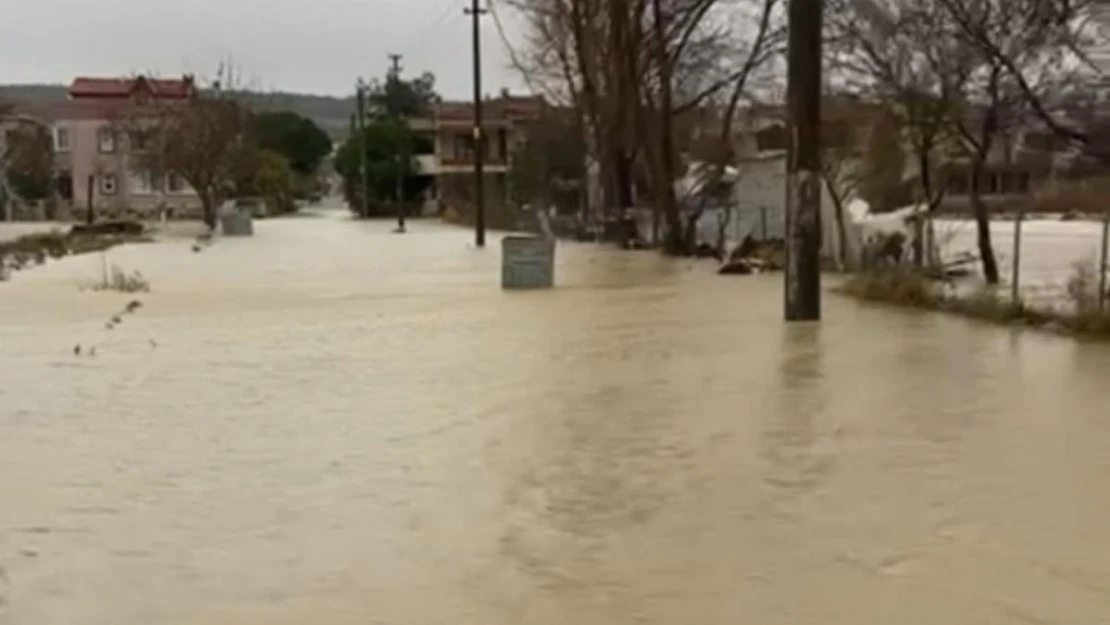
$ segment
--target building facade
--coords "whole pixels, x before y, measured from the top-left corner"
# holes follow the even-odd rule
[[[98,78],[78,77],[70,86],[67,100],[46,109],[40,114],[52,129],[58,193],[61,199],[69,202],[75,211],[91,209],[98,214],[122,214],[128,212],[143,216],[161,210],[188,212],[200,207],[197,195],[180,176],[171,172],[157,178],[139,164],[146,142],[141,135],[123,129],[121,121],[148,105],[187,104],[198,96],[192,76],[186,75],[179,79],[156,79],[140,76],[132,78]]]
[[[474,160],[478,149],[482,150],[484,169],[483,183],[485,212],[488,224],[494,227],[511,225],[512,217],[509,176],[514,148],[525,138],[528,124],[543,116],[546,105],[541,97],[519,97],[503,92],[499,97],[488,99],[483,103],[483,136],[480,144],[474,137],[473,104],[458,102],[441,102],[434,105],[429,115],[408,120],[409,126],[427,149],[416,157],[419,174],[431,178],[426,199],[429,210],[452,213],[469,220],[474,216],[475,198]]]

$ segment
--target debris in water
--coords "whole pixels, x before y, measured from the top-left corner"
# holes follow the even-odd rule
[[[81,353],[81,346],[82,345],[79,344],[75,345],[73,351],[74,355],[78,355],[78,357]]]

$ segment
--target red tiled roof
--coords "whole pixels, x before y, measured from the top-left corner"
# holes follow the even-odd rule
[[[72,82],[68,93],[72,97],[88,97],[92,96],[107,97],[124,97],[130,95],[134,87],[135,80],[131,79],[79,77]]]
[[[545,104],[543,98],[539,96],[503,96],[498,98],[487,100],[483,103],[483,118],[492,122],[523,118],[535,118],[541,115]],[[448,101],[439,103],[435,107],[434,115],[438,120],[456,121],[467,121],[473,118],[473,103]]]
[[[80,77],[75,78],[69,89],[70,98],[125,98],[134,94],[142,86],[146,86],[155,97],[174,99],[183,99],[191,97],[195,92],[195,86],[192,77],[187,75],[179,79],[154,79],[141,76],[133,78],[114,78]]]

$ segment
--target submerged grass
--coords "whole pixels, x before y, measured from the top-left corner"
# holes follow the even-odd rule
[[[941,311],[1002,325],[1030,327],[1097,340],[1110,340],[1110,305],[1100,311],[1098,306],[1097,281],[1081,275],[1078,266],[1069,284],[1070,310],[1044,310],[1028,306],[1020,300],[1016,302],[992,289],[983,288],[970,293],[960,293],[948,285],[911,268],[887,268],[868,271],[854,275],[840,286],[837,291],[862,300],[925,310]]]
[[[48,258],[57,259],[72,255],[104,251],[121,244],[153,241],[150,237],[144,235],[128,234],[75,233],[54,230],[50,232],[26,235],[9,241],[0,242],[0,281],[7,279],[12,271],[18,271],[45,263]]]

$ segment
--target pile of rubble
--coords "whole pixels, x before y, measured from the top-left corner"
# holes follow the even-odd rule
[[[724,263],[717,272],[722,275],[748,275],[779,271],[785,267],[785,241],[781,239],[770,239],[763,241],[756,241],[752,236],[747,236],[727,257]]]

